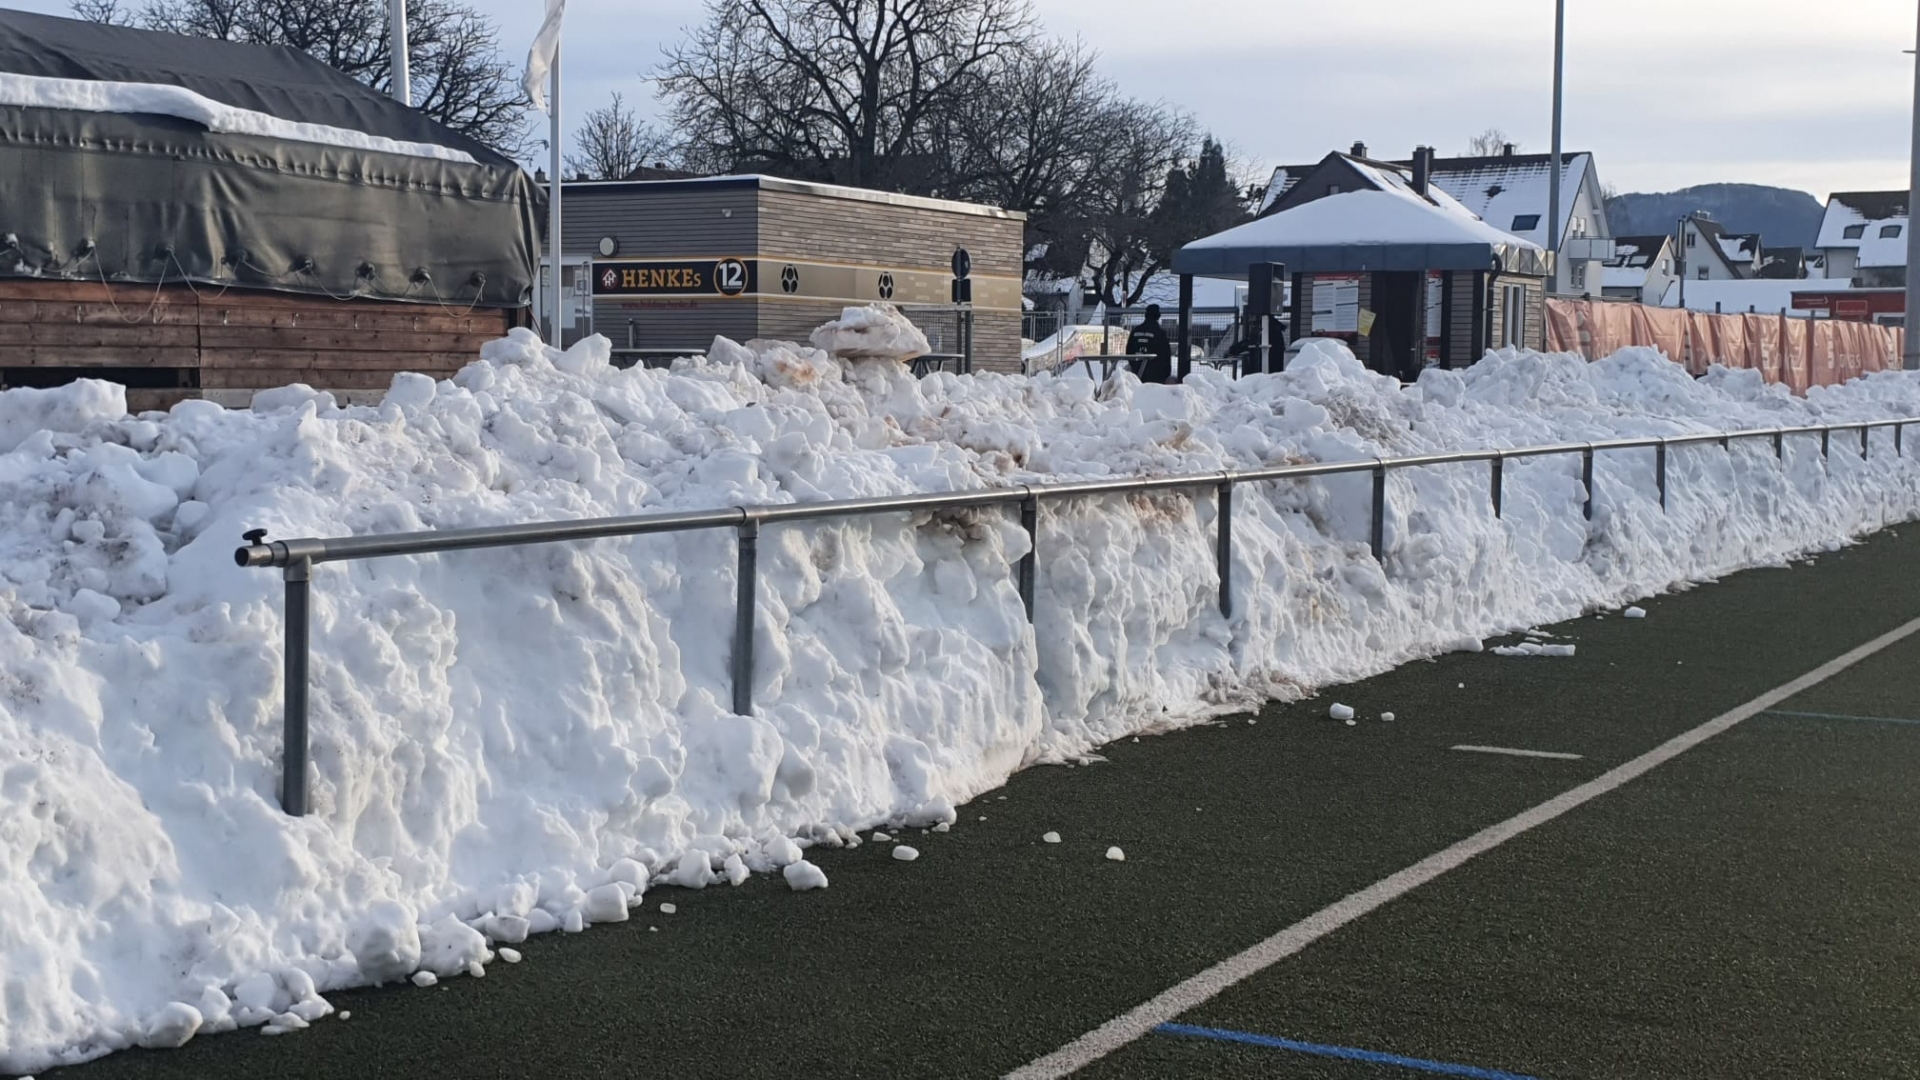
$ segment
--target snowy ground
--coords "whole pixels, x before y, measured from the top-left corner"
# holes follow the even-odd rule
[[[125,416],[123,391],[103,383],[0,393],[0,987],[0,1071],[25,1070],[248,1023],[289,1031],[329,1011],[319,993],[348,984],[473,973],[527,933],[620,919],[646,886],[703,886],[777,868],[796,889],[826,885],[802,846],[846,842],[856,827],[953,821],[954,807],[1032,763],[1073,757],[1116,737],[1380,671],[1412,658],[1815,548],[1920,514],[1920,474],[1879,435],[1869,463],[1842,437],[1824,464],[1815,438],[1791,441],[1783,467],[1765,442],[1674,451],[1670,512],[1656,505],[1651,451],[1602,455],[1594,521],[1582,520],[1577,458],[1509,463],[1504,520],[1490,517],[1484,465],[1397,472],[1390,483],[1385,573],[1367,552],[1367,477],[1243,487],[1236,512],[1235,617],[1216,610],[1211,499],[1175,494],[1051,503],[1042,511],[1036,628],[1026,625],[1010,571],[1027,544],[1013,517],[998,511],[770,528],[763,536],[754,718],[728,713],[734,545],[718,532],[325,566],[315,576],[312,817],[292,821],[278,811],[280,581],[230,561],[243,529],[289,538],[989,486],[1029,480],[1205,469],[1920,414],[1920,378],[1893,371],[1797,399],[1748,372],[1715,371],[1699,382],[1647,349],[1597,362],[1508,352],[1406,389],[1337,351],[1307,350],[1286,374],[1236,381],[1202,370],[1181,388],[1048,377],[909,375],[889,360],[842,362],[793,345],[717,343],[707,361],[617,372],[599,338],[560,354],[517,332],[447,383],[401,375],[382,406],[345,408],[300,387],[264,393],[250,413],[189,401],[165,415]]]

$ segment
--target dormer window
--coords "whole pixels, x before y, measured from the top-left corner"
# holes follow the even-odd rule
[[[1900,225],[1895,224],[1882,226],[1879,233],[1880,238],[1887,239],[1900,237],[1902,229]]]
[[[1846,226],[1843,231],[1843,237],[1846,239],[1861,239],[1864,235],[1865,227],[1864,223]]]
[[[1514,217],[1511,228],[1515,232],[1525,232],[1537,228],[1541,215],[1537,214],[1519,214]]]

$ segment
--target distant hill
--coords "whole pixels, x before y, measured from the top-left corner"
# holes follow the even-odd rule
[[[1730,233],[1761,233],[1764,245],[1813,247],[1825,205],[1804,191],[1750,184],[1726,183],[1701,185],[1669,193],[1632,193],[1615,196],[1607,201],[1608,220],[1615,236],[1671,234],[1679,218],[1690,212],[1705,210]]]

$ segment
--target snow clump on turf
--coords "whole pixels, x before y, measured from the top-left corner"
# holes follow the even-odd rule
[[[1028,542],[1015,513],[951,510],[765,528],[760,540],[751,717],[731,712],[735,545],[724,533],[702,532],[323,565],[313,575],[311,814],[280,812],[282,603],[279,574],[234,567],[231,552],[249,527],[279,538],[349,535],[1270,465],[1920,415],[1920,379],[1894,370],[1796,398],[1749,373],[1715,369],[1699,381],[1648,349],[1596,361],[1509,351],[1402,386],[1325,342],[1306,347],[1285,373],[1238,380],[1202,369],[1180,387],[1050,376],[913,376],[892,359],[847,361],[795,344],[715,342],[706,359],[617,371],[601,338],[559,352],[518,330],[448,381],[399,375],[382,405],[348,407],[300,385],[261,393],[250,411],[188,401],[163,414],[126,415],[124,390],[101,382],[0,393],[0,980],[0,1072],[36,1070],[140,1043],[204,1032],[296,1020],[342,986],[475,972],[497,943],[624,918],[646,888],[780,870],[796,889],[826,885],[801,845],[845,846],[857,829],[945,827],[963,803],[1033,763],[1078,761],[1100,744],[1353,680],[1472,641],[1644,597],[1676,584],[1829,548],[1920,510],[1915,466],[1876,431],[1870,462],[1789,435],[1783,463],[1762,440],[1672,450],[1669,511],[1659,509],[1652,452],[1601,452],[1589,521],[1576,456],[1508,461],[1504,518],[1491,515],[1483,466],[1394,471],[1387,489],[1384,564],[1369,554],[1370,476],[1241,485],[1237,493],[1233,616],[1218,614],[1213,497],[1180,492],[1053,501],[1042,508],[1034,626],[1013,583]],[[863,315],[834,333],[874,335],[883,318]]]

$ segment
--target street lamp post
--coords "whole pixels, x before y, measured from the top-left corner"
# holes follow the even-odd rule
[[[1563,91],[1565,0],[1556,0],[1550,173],[1549,180],[1549,216],[1547,236],[1547,248],[1554,258],[1554,292],[1560,291],[1563,271],[1560,254],[1560,209],[1562,176],[1562,113]]]
[[[1915,226],[1920,213],[1916,213],[1916,205],[1920,203],[1920,53],[1916,53],[1914,97],[1910,151],[1910,184],[1906,233],[1907,240],[1903,367],[1909,370],[1920,370],[1920,329],[1915,326],[1916,313],[1920,306],[1920,280],[1915,273],[1920,270],[1920,233],[1916,233]],[[1920,48],[1920,36],[1917,36],[1916,48]]]

